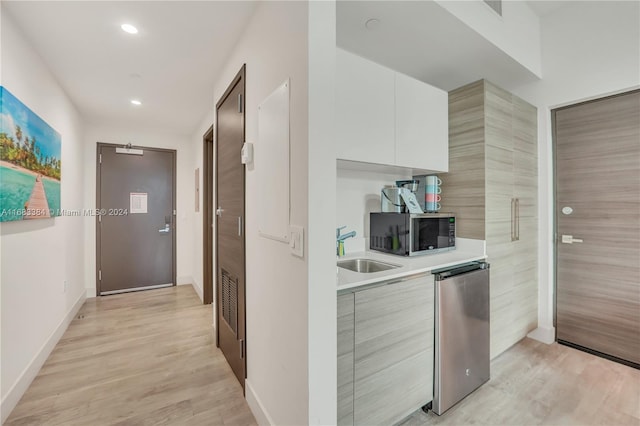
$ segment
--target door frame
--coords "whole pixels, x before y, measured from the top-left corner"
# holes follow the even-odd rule
[[[176,196],[177,154],[177,150],[140,146],[132,146],[128,144],[115,144],[111,143],[97,142],[96,147],[96,210],[91,213],[97,213],[101,208],[101,154],[100,152],[102,147],[125,148],[171,153],[172,155],[172,213],[173,221],[172,244],[172,276],[173,286],[177,286],[177,273],[176,262],[177,246],[176,248],[177,221]],[[99,272],[101,268],[100,262],[101,256],[101,251],[100,247],[101,239],[99,215],[94,214],[95,218],[96,254],[95,270],[96,290],[96,296],[100,297],[100,280]]]
[[[203,170],[202,177],[203,181],[202,185],[203,191],[202,211],[203,217],[203,304],[213,304],[213,248],[214,240],[213,203],[214,199],[213,188],[214,164],[214,126],[212,125],[203,136]]]
[[[218,140],[218,110],[221,105],[228,97],[240,79],[242,81],[244,97],[243,104],[242,136],[243,140],[246,138],[246,62],[240,69],[216,104],[214,125],[215,129],[214,145],[214,157],[217,158]],[[243,172],[243,192],[242,215],[245,220],[243,236],[244,280],[245,289],[244,293],[245,297],[242,302],[245,307],[245,317],[243,322],[244,326],[243,334],[244,338],[245,350],[244,363],[245,377],[246,379],[247,367],[246,369],[247,361],[246,322],[246,165]],[[217,248],[218,241],[217,236],[218,230],[216,226],[216,231],[214,235],[214,243],[216,244],[215,267],[215,291],[217,296],[221,284],[218,280],[219,258],[219,252]],[[219,336],[219,326],[218,322],[219,314],[219,303],[215,303],[215,308],[214,312],[216,324],[216,347],[220,347]],[[218,205],[218,181],[217,177],[215,180],[215,201],[214,206]],[[217,174],[217,166],[214,162],[214,167]],[[242,382],[243,393],[246,387]]]

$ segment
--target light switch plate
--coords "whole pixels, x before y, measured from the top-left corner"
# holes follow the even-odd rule
[[[289,243],[292,255],[299,257],[304,257],[304,228],[300,226],[290,225],[289,230]]]

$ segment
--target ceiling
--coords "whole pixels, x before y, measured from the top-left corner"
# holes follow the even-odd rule
[[[149,128],[181,134],[192,134],[206,112],[214,106],[213,89],[218,75],[249,20],[256,5],[253,1],[8,1],[2,0],[3,13],[10,15],[43,59],[74,103],[85,120],[90,123],[140,128]],[[140,31],[135,35],[127,34],[119,28],[124,22],[134,24]],[[129,101],[134,98],[142,101],[142,106],[134,106]]]
[[[506,89],[511,90],[539,79],[535,74],[452,15],[434,1],[411,1],[395,0],[391,1],[367,0],[358,1],[340,0],[337,4],[337,42],[338,46],[388,67],[440,88],[448,91],[479,79],[486,78]],[[542,20],[568,5],[582,3],[577,0],[502,0],[507,1],[522,1]],[[378,20],[374,29],[366,29],[365,24],[371,17]]]
[[[508,90],[538,79],[536,75],[456,18],[436,3],[431,1],[337,1],[337,45],[347,50],[442,89],[448,91],[477,80],[485,78]],[[369,18],[377,18],[380,22],[374,30],[369,30],[364,26]]]
[[[529,0],[525,3],[541,18],[551,14],[555,12],[555,11],[571,2],[572,1],[563,1],[555,0],[551,1],[543,0]]]

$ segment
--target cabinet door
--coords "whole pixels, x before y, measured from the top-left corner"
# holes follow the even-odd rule
[[[537,112],[536,108],[513,95],[514,196],[517,200],[517,239],[513,244],[514,272],[514,285],[511,304],[514,314],[512,326],[517,338],[521,337],[537,326],[538,299],[537,258],[537,120]]]
[[[515,343],[512,331],[513,312],[512,305],[512,291],[514,283],[513,245],[515,218],[515,205],[513,189],[514,169],[512,114],[512,94],[485,81],[485,185],[486,209],[485,213],[487,254],[491,264],[490,273],[491,315],[490,319],[491,335],[491,358],[493,358]]]
[[[353,425],[353,401],[354,385],[353,381],[354,375],[354,294],[350,293],[344,295],[338,296],[337,303],[337,350],[338,354],[337,363],[337,393],[338,397],[337,408],[337,424],[341,426],[344,425]]]
[[[337,48],[336,101],[336,140],[337,158],[356,161],[392,165],[394,161],[394,71]]]
[[[389,425],[399,421],[433,399],[434,319],[434,295],[433,276],[423,277],[361,291],[355,294],[355,361],[354,396],[354,423],[358,425]]]
[[[448,94],[444,91],[402,74],[396,73],[395,96],[395,103],[396,165],[405,167],[425,169],[435,171],[448,172]]]

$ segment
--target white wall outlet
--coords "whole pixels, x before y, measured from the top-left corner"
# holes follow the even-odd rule
[[[304,255],[304,228],[300,226],[290,225],[289,230],[289,243],[291,252],[294,256],[303,257]]]
[[[68,289],[68,281],[66,280],[64,280],[63,287],[64,292],[66,293]]]

